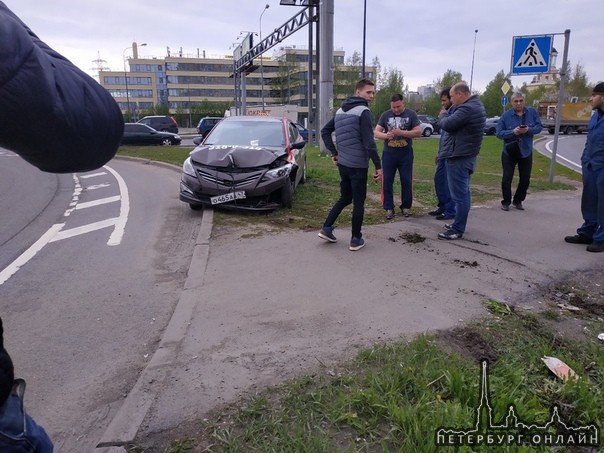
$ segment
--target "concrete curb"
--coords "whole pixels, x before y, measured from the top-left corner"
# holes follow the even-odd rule
[[[177,352],[190,324],[193,311],[199,300],[199,289],[202,285],[209,254],[209,244],[213,223],[213,209],[204,210],[201,223],[184,287],[176,307],[156,351],[120,407],[102,436],[94,452],[101,453],[126,453],[124,446],[133,443],[136,435],[159,390],[162,386],[178,355]]]

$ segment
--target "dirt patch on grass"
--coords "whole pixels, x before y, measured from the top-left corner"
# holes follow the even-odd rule
[[[471,327],[460,327],[449,331],[444,331],[437,335],[437,339],[442,347],[460,355],[470,361],[476,363],[486,359],[490,363],[494,363],[498,357],[497,353],[486,340],[482,337],[480,333]]]

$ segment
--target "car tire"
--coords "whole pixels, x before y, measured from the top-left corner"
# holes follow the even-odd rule
[[[432,134],[432,130],[430,128],[426,127],[423,132],[422,135],[424,137],[430,137]]]
[[[173,145],[172,139],[168,137],[166,137],[161,139],[160,144],[163,146],[169,146]]]
[[[195,211],[199,211],[203,209],[203,207],[202,205],[194,204],[190,203],[189,206],[191,210]]]
[[[281,203],[284,208],[291,208],[293,204],[293,182],[291,177],[283,187],[281,191]]]

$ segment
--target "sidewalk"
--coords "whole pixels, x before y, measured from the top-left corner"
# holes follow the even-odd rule
[[[585,252],[585,246],[564,243],[563,236],[573,234],[580,223],[580,190],[530,194],[523,210],[501,211],[498,203],[472,207],[464,239],[455,241],[437,240],[444,223],[423,214],[363,228],[367,246],[356,253],[348,250],[350,225],[342,225],[334,231],[339,241],[334,244],[320,240],[316,231],[289,231],[246,237],[217,235],[210,241],[212,211],[204,211],[204,220],[183,294],[158,350],[102,438],[104,446],[121,445],[136,438],[142,440],[196,418],[202,418],[209,410],[245,394],[316,369],[320,365],[351,358],[358,350],[379,342],[394,341],[428,331],[450,328],[485,313],[482,302],[488,298],[515,305],[539,307],[539,302],[526,295],[538,287],[573,271],[603,266],[604,254]],[[404,238],[415,232],[424,242],[409,242]],[[117,448],[101,448],[99,452],[125,451]]]

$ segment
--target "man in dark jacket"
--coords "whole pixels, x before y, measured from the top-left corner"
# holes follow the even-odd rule
[[[367,79],[362,79],[356,84],[355,95],[346,99],[335,115],[321,130],[321,137],[332,156],[332,161],[338,168],[341,180],[340,185],[340,198],[331,209],[319,234],[320,238],[330,242],[336,242],[336,238],[333,232],[335,222],[342,210],[353,202],[352,225],[352,235],[349,250],[356,251],[363,247],[365,243],[361,231],[364,214],[364,203],[366,198],[369,158],[373,161],[376,171],[373,179],[381,179],[382,175],[381,164],[376,145],[373,132],[371,113],[367,104],[373,100],[375,93],[374,83]],[[332,134],[335,130],[337,149],[333,141]]]
[[[577,230],[577,234],[573,236],[566,236],[565,241],[570,243],[587,245],[586,251],[598,253],[604,252],[604,82],[600,82],[594,88],[591,98],[593,113],[588,126],[588,133],[581,159],[583,188],[581,203],[581,210],[584,222]]]
[[[446,231],[438,234],[439,239],[453,240],[462,238],[465,231],[469,212],[471,206],[470,179],[476,164],[476,157],[479,153],[484,133],[484,126],[486,119],[485,109],[477,95],[471,95],[469,87],[465,82],[460,82],[451,87],[450,94],[453,112],[449,115],[444,112],[439,115],[439,123],[442,129],[447,133],[441,142],[440,158],[445,160],[448,181],[451,197],[455,204],[455,217],[453,223],[444,225]]]
[[[533,107],[525,107],[525,98],[523,93],[519,92],[513,94],[511,98],[512,108],[504,112],[497,124],[496,131],[497,137],[504,141],[502,152],[502,166],[503,172],[501,185],[502,193],[501,209],[509,212],[510,202],[517,210],[524,210],[523,203],[526,197],[530,181],[533,157],[533,137],[541,131],[543,127],[537,111]],[[513,197],[511,187],[516,165],[518,166],[519,182]],[[508,145],[517,143],[516,147]]]
[[[0,0],[0,145],[19,154],[22,158],[46,172],[62,173],[93,170],[103,165],[115,155],[123,134],[123,119],[120,109],[109,93],[94,80],[44,43]]]

